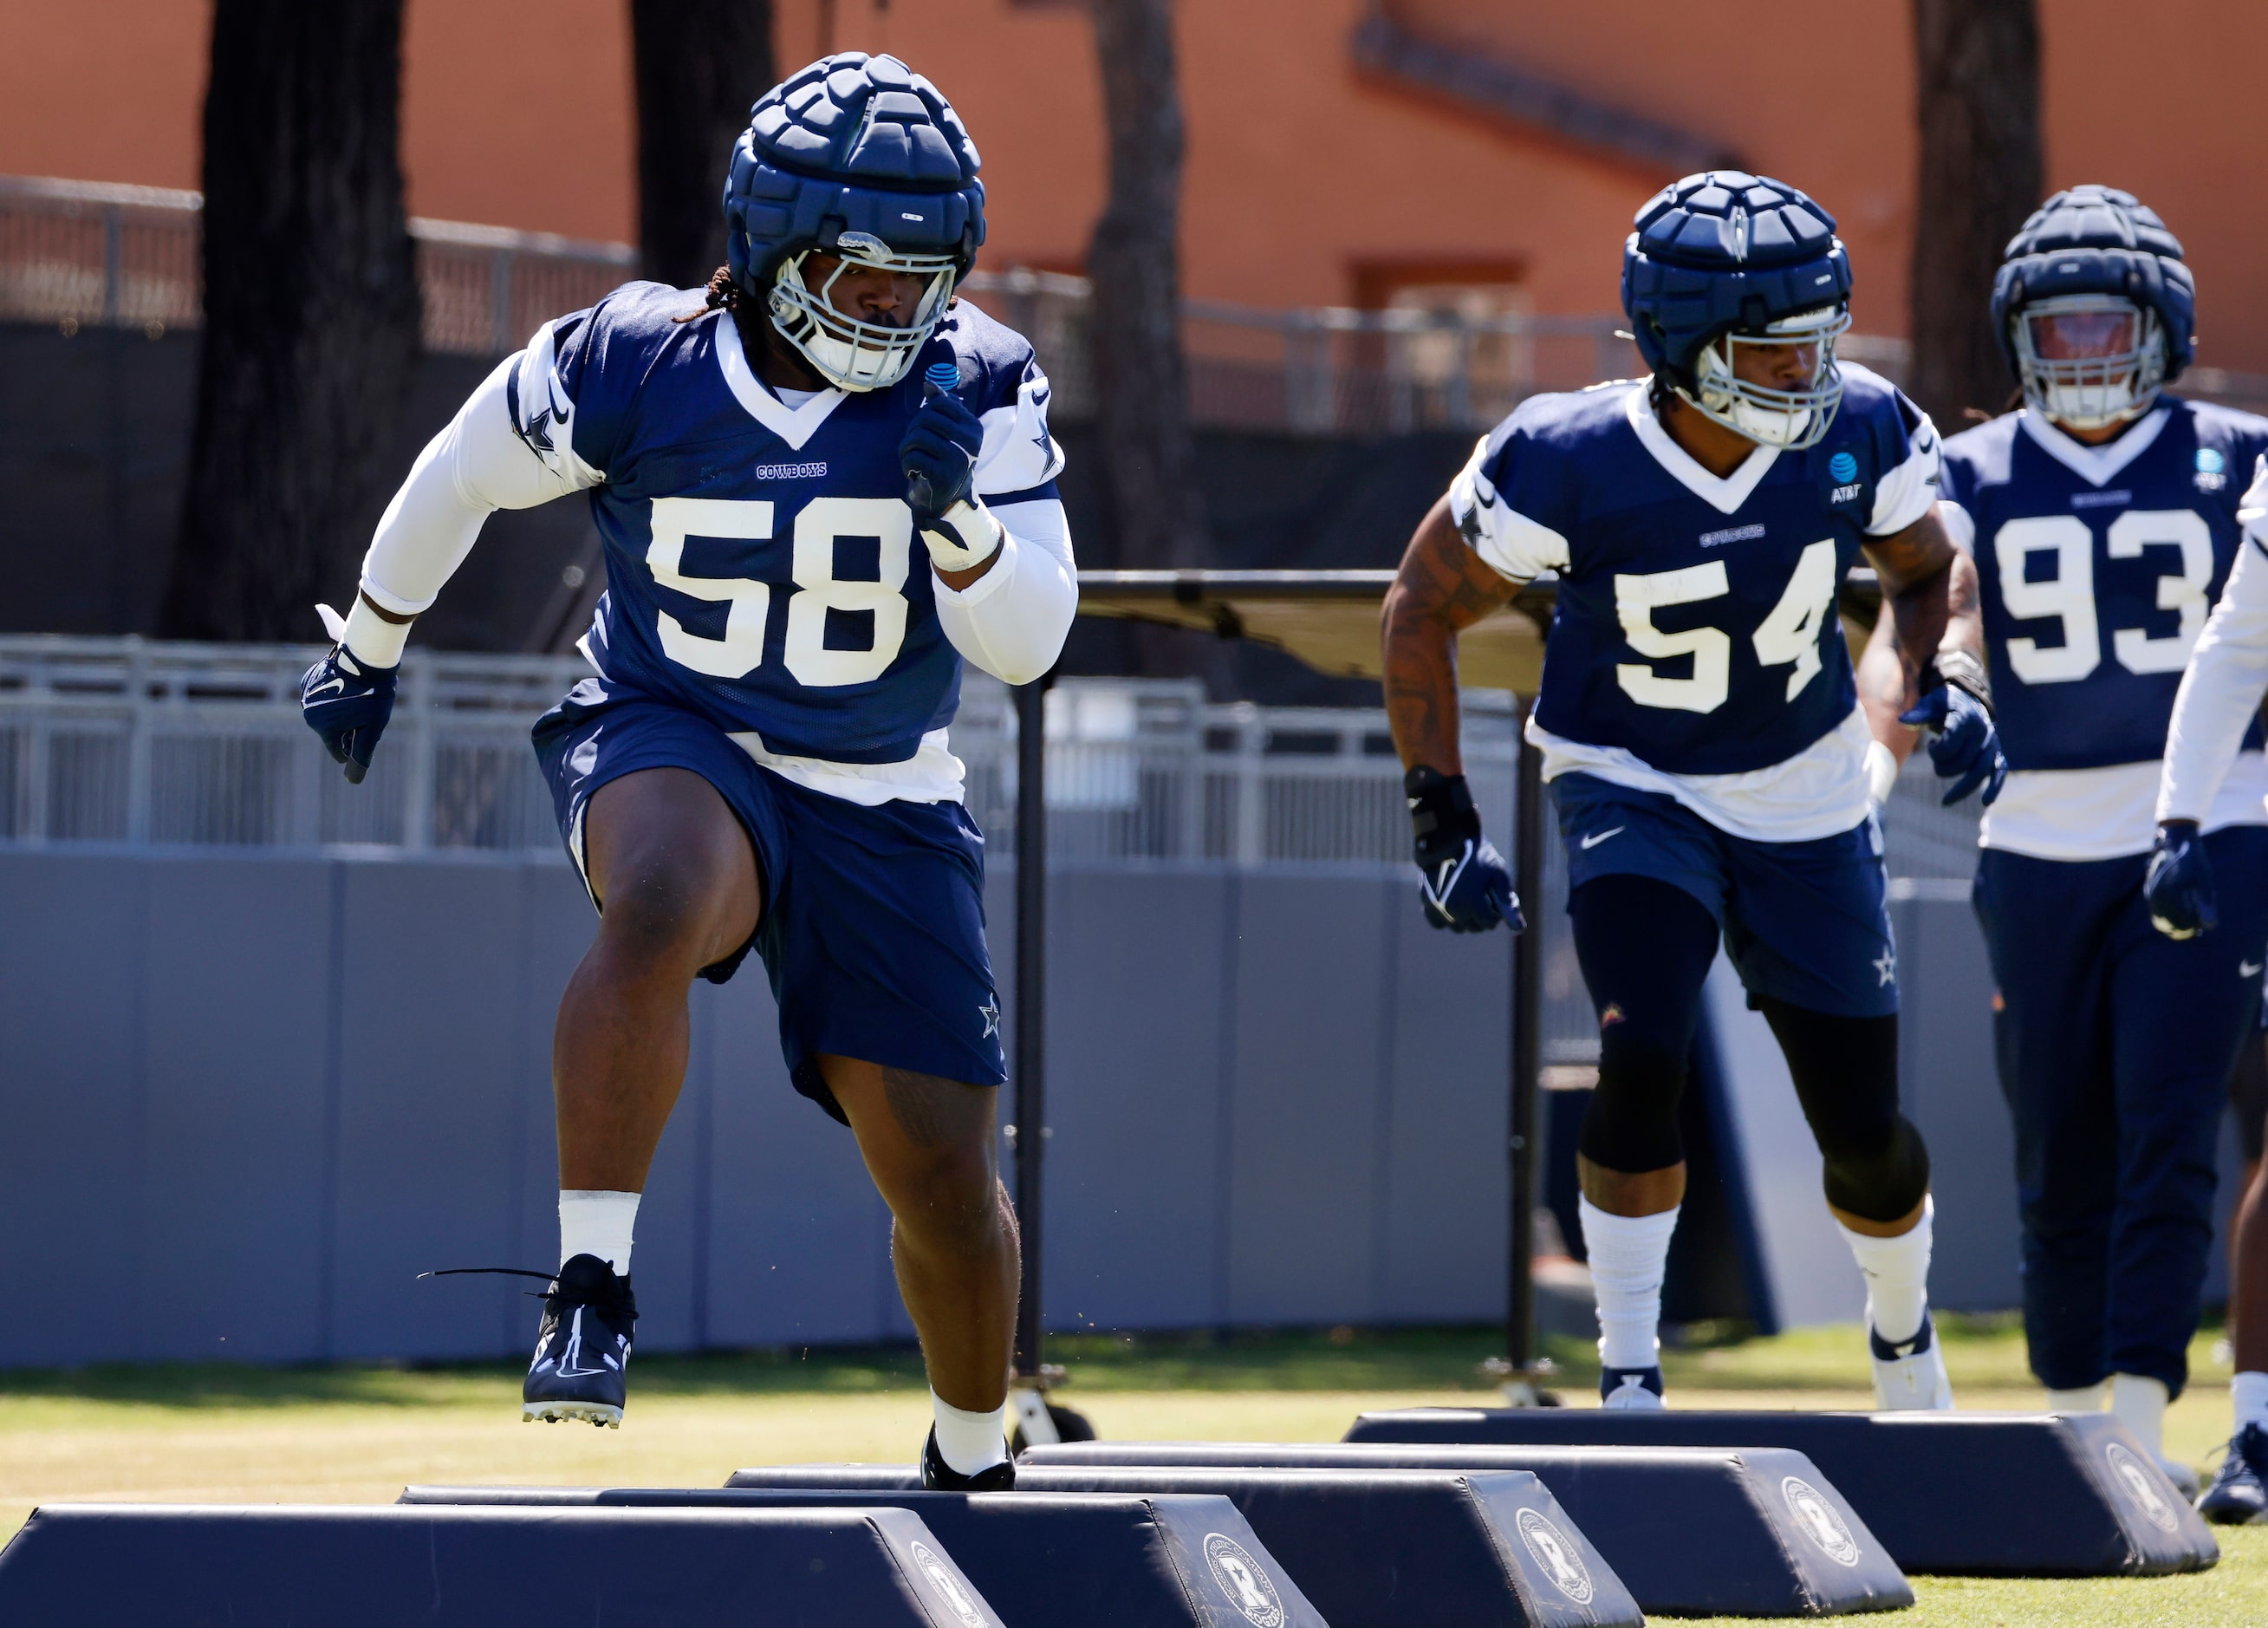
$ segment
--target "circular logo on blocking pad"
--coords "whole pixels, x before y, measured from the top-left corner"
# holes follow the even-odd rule
[[[909,1544],[913,1557],[930,1583],[967,1628],[986,1628],[984,1614],[971,1595],[969,1588],[932,1549],[917,1540]]]
[[[2114,1442],[2106,1445],[2105,1455],[2115,1477],[2128,1499],[2147,1521],[2169,1535],[2177,1530],[2178,1516],[2142,1462],[2123,1445]]]
[[[1798,1529],[1831,1559],[1846,1567],[1857,1565],[1860,1551],[1846,1523],[1830,1502],[1815,1487],[1800,1477],[1791,1476],[1783,1480],[1781,1492]]]
[[[1523,1508],[1517,1513],[1516,1526],[1526,1548],[1555,1587],[1578,1604],[1589,1604],[1595,1590],[1593,1580],[1573,1543],[1553,1522],[1535,1510]]]
[[[1225,1535],[1207,1534],[1202,1548],[1216,1585],[1254,1628],[1282,1628],[1287,1617],[1279,1595],[1265,1571],[1241,1545]]]

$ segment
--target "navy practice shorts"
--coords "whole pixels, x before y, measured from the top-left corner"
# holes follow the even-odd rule
[[[719,792],[747,829],[761,871],[764,910],[749,946],[705,975],[723,983],[751,947],[763,961],[777,1006],[783,1050],[794,1087],[840,1120],[843,1116],[820,1076],[815,1057],[833,1054],[982,1086],[1005,1080],[998,999],[983,932],[983,837],[960,803],[892,801],[870,808],[802,787],[762,767],[716,726],[677,706],[616,690],[610,700],[587,680],[536,723],[533,737],[568,850],[581,869],[583,813],[593,792],[610,780],[640,770],[673,766],[698,774]]]
[[[1749,991],[1814,1012],[1851,1017],[1879,1017],[1896,1013],[1896,960],[1877,827],[1872,818],[1840,835],[1805,842],[1768,843],[1727,835],[1668,795],[1625,787],[1587,774],[1570,772],[1551,781],[1568,865],[1570,892],[1595,877],[1613,874],[1644,875],[1681,888],[1705,907],[1721,927],[1727,955]]]

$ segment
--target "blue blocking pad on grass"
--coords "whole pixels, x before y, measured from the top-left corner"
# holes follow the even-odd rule
[[[1911,1589],[1894,1563],[1817,1468],[1799,1453],[1773,1450],[1453,1448],[1197,1442],[1156,1443],[1097,1442],[1031,1448],[1020,1462],[1019,1485],[1049,1486],[1105,1469],[1144,1478],[1195,1467],[1260,1476],[1292,1470],[1331,1471],[1356,1484],[1392,1469],[1455,1472],[1526,1470],[1535,1475],[1645,1613],[1676,1616],[1808,1617],[1900,1608],[1913,1603]]]
[[[559,1628],[568,1623],[637,1628],[727,1622],[738,1628],[1004,1628],[1000,1619],[919,1517],[902,1508],[637,1509],[85,1506],[40,1507],[0,1555],[0,1623],[75,1628]]]
[[[1486,1476],[1388,1476],[1384,1463],[1299,1462],[1302,1450],[1347,1456],[1347,1449],[1236,1446],[1213,1459],[1201,1455],[1211,1444],[1137,1444],[1130,1454],[1083,1459],[1066,1446],[1028,1450],[1016,1468],[1016,1497],[1098,1485],[1226,1493],[1334,1628],[1432,1628],[1437,1624],[1633,1621],[1639,1609],[1705,1617],[1718,1611],[1759,1617],[1805,1617],[1849,1605],[1827,1605],[1793,1578],[1785,1554],[1738,1487],[1719,1502],[1729,1519],[1700,1518],[1704,1542],[1718,1539],[1705,1561],[1650,1569],[1663,1577],[1658,1604],[1552,1491]],[[906,1477],[895,1465],[781,1465],[735,1471],[732,1485],[860,1487],[878,1492]],[[1451,1492],[1460,1479],[1498,1482],[1480,1493]],[[1532,1511],[1524,1534],[1517,1502]],[[1748,1542],[1724,1542],[1724,1525]],[[1143,1463],[1143,1446],[1157,1448],[1157,1458]],[[1568,1548],[1550,1553],[1556,1534]],[[1574,1599],[1588,1583],[1593,1599]]]
[[[844,1514],[885,1502],[917,1517],[1009,1628],[1327,1628],[1325,1620],[1230,1502],[1220,1497],[927,1493],[904,1468],[876,1466],[878,1487],[864,1492],[410,1486],[401,1496],[408,1505],[540,1506],[598,1519],[679,1510],[755,1514],[821,1508]],[[865,1628],[859,1618],[806,1617],[806,1621]],[[951,1628],[980,1628],[973,1620]]]
[[[1363,1415],[1348,1433],[1347,1442],[1647,1447],[1777,1447],[1801,1452],[1825,1473],[1904,1570],[1918,1573],[2065,1576],[2163,1573],[2210,1567],[2220,1553],[2210,1529],[2121,1424],[2107,1414],[1425,1409]]]

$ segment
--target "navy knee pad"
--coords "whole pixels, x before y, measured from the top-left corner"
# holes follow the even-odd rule
[[[1682,889],[1651,878],[1610,873],[1574,888],[1569,904],[1578,955],[1601,1025],[1600,1079],[1585,1116],[1579,1145],[1584,1158],[1607,1169],[1634,1174],[1676,1165],[1684,1158],[1677,1116],[1704,983],[1717,950],[1718,925],[1707,910]]]
[[[1911,1213],[1928,1191],[1929,1168],[1926,1149],[1918,1132],[1898,1111],[1896,1016],[1850,1017],[1815,1012],[1767,997],[1756,1000],[1781,1046],[1802,1109],[1823,1157],[1825,1194],[1831,1206],[1871,1221],[1891,1222]]]

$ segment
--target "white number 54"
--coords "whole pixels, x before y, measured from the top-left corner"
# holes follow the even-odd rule
[[[1619,687],[1640,705],[1706,713],[1722,705],[1729,695],[1731,639],[1722,630],[1705,626],[1672,633],[1655,628],[1652,616],[1658,608],[1725,597],[1730,591],[1726,564],[1719,559],[1666,572],[1615,576],[1616,613],[1628,644],[1649,662],[1621,664],[1615,668]],[[1822,668],[1819,650],[1822,628],[1831,613],[1836,585],[1836,549],[1832,540],[1821,540],[1805,548],[1779,600],[1750,637],[1756,660],[1764,667],[1791,665],[1784,697],[1791,702]],[[1690,656],[1690,676],[1665,676],[1650,663]]]

